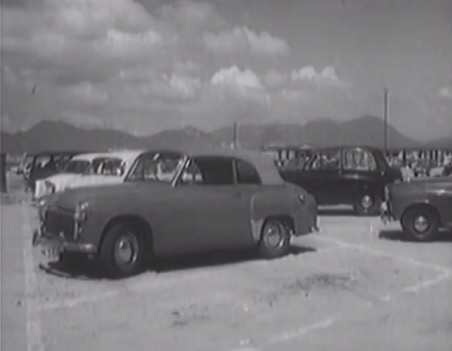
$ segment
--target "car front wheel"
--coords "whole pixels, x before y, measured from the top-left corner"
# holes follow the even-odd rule
[[[275,258],[281,257],[287,254],[289,250],[290,242],[290,234],[289,230],[282,221],[276,218],[271,218],[266,220],[262,228],[261,238],[259,244],[258,249],[260,256],[270,259]]]
[[[140,236],[136,229],[126,223],[116,225],[109,229],[103,241],[100,252],[100,257],[104,268],[107,274],[113,278],[122,278],[134,275],[138,273],[143,269],[144,263],[144,246]]]
[[[381,203],[381,198],[373,193],[368,192],[364,192],[356,197],[354,205],[354,209],[356,214],[363,216],[369,215],[371,216],[379,214]]]
[[[401,224],[407,239],[416,241],[423,242],[434,240],[437,235],[439,227],[439,220],[438,216],[434,210],[430,208],[422,206],[418,206],[408,210],[403,217],[401,221]]]

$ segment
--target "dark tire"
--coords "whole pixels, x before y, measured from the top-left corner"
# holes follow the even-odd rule
[[[362,192],[356,197],[354,205],[354,210],[357,215],[362,216],[374,216],[379,214],[382,201],[381,197],[371,192]]]
[[[105,235],[100,250],[100,258],[104,269],[108,276],[112,278],[122,278],[135,275],[141,272],[144,268],[145,257],[144,242],[140,234],[135,227],[125,222],[111,227]]]
[[[278,258],[287,255],[289,251],[290,243],[290,232],[284,222],[277,218],[270,218],[266,219],[262,228],[261,238],[258,245],[258,252],[261,257],[269,259]]]
[[[72,252],[65,251],[60,253],[58,262],[65,267],[71,268],[78,267],[83,264],[86,259],[86,256],[82,254],[73,252]]]
[[[426,206],[417,206],[410,209],[408,209],[401,220],[401,223],[406,239],[419,242],[426,242],[434,240],[438,236],[439,222],[439,218],[435,210]]]

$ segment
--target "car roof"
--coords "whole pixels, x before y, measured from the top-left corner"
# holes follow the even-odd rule
[[[258,172],[262,182],[265,185],[281,185],[285,183],[281,177],[272,158],[260,151],[240,149],[218,148],[204,148],[202,149],[190,148],[184,149],[161,149],[149,150],[146,152],[177,152],[192,158],[205,157],[223,157],[239,159],[250,163],[255,167]]]
[[[319,147],[314,150],[315,151],[335,150],[355,149],[360,149],[372,151],[382,151],[382,150],[376,147],[364,145],[343,145],[341,146]]]
[[[26,156],[27,157],[50,156],[59,155],[68,155],[70,156],[82,154],[89,152],[90,151],[79,151],[71,150],[69,151],[42,151],[34,153],[27,153]]]

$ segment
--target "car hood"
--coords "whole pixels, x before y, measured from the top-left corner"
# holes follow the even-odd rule
[[[77,174],[66,173],[62,173],[60,174],[54,175],[44,179],[43,181],[46,182],[48,181],[55,185],[58,189],[62,186],[74,181],[84,176]]]
[[[447,190],[452,191],[452,177],[428,177],[424,178],[415,178],[411,180],[398,183],[392,184],[391,189],[394,191],[413,191],[436,190]]]
[[[96,186],[105,185],[118,184],[123,182],[123,178],[118,176],[93,175],[85,175],[85,176],[73,179],[73,181],[69,184],[69,188],[75,188],[87,186]]]
[[[143,196],[143,185],[138,182],[124,182],[126,183],[112,184],[102,184],[99,186],[85,186],[67,189],[65,192],[59,193],[48,199],[48,205],[57,207],[69,210],[73,210],[80,202],[88,202],[91,206],[95,206],[100,203],[110,203],[119,202],[126,198],[130,198],[131,195]],[[146,192],[153,191],[157,192],[166,189],[172,185],[159,182],[145,182]]]

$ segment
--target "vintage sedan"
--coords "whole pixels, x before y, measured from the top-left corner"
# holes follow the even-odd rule
[[[378,215],[384,194],[384,188],[387,184],[402,180],[402,174],[400,168],[390,167],[381,150],[369,147],[344,146],[320,149],[315,150],[309,160],[299,169],[289,168],[280,169],[281,176],[287,181],[303,187],[314,196],[319,205],[353,205],[356,214],[363,215]]]
[[[400,221],[402,228],[407,239],[417,241],[430,241],[435,239],[440,229],[452,229],[452,176],[447,177],[439,177],[420,179],[415,179],[411,181],[388,185],[385,191],[385,202],[382,203],[381,214],[383,222],[387,223],[391,221]]]
[[[27,154],[24,159],[24,166],[23,175],[26,185],[26,189],[29,190],[35,191],[36,182],[40,180],[61,172],[69,161],[75,156],[84,153],[83,151],[50,151],[46,152],[41,152],[34,154]]]
[[[42,246],[52,256],[59,254],[61,259],[75,253],[96,256],[110,275],[118,277],[137,274],[153,257],[197,253],[214,250],[246,248],[256,248],[262,256],[272,259],[288,253],[291,236],[305,235],[317,229],[317,207],[314,198],[302,188],[283,182],[271,158],[256,152],[223,150],[214,151],[150,151],[142,154],[136,161],[123,183],[108,186],[72,189],[56,195],[40,213],[40,234],[35,243]]]
[[[105,185],[123,182],[133,163],[144,150],[129,150],[125,151],[120,151],[104,153],[91,153],[75,156],[66,166],[63,172],[57,174],[36,182],[34,197],[37,203],[44,197],[56,193],[72,188]]]

